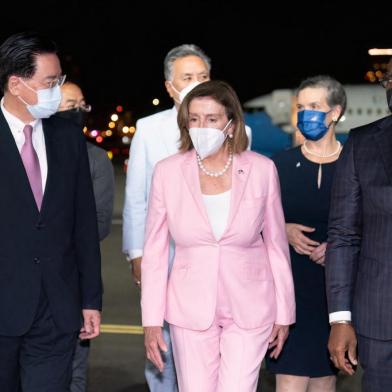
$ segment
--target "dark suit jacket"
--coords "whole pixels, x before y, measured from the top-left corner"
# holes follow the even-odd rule
[[[392,339],[392,115],[373,123],[363,126],[351,131],[336,168],[334,185],[332,189],[326,262],[326,277],[329,312],[349,310],[352,314],[355,327],[359,334],[376,339]]]
[[[114,190],[115,184],[113,166],[105,150],[87,141],[87,149],[94,194],[96,206],[99,235],[99,239],[102,240],[110,233],[112,218],[114,198]]]
[[[52,117],[43,121],[48,167],[48,173],[41,211],[37,208],[20,155],[6,120],[0,110],[0,160],[2,185],[0,191],[0,335],[17,336],[24,334],[32,324],[42,286],[46,292],[54,322],[64,333],[79,330],[81,323],[81,309],[101,309],[102,291],[99,244],[94,197],[91,181],[85,140],[79,128],[60,118]]]

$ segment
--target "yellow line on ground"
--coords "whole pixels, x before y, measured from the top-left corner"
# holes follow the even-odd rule
[[[102,324],[101,327],[101,332],[103,333],[124,334],[133,334],[142,335],[143,333],[143,329],[141,326],[131,325],[126,325],[106,324]]]

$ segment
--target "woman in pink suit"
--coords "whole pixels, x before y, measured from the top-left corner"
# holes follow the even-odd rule
[[[185,98],[179,110],[178,121],[180,132],[180,153],[163,160],[156,165],[150,195],[142,271],[142,319],[145,330],[146,355],[161,371],[164,366],[160,352],[166,350],[161,330],[165,318],[170,325],[174,355],[180,392],[250,392],[256,390],[260,366],[268,347],[274,347],[273,356],[278,356],[288,335],[288,326],[295,322],[295,305],[293,283],[277,173],[272,160],[253,152],[246,151],[248,143],[241,106],[235,92],[227,83],[220,81],[208,81],[194,88]],[[168,281],[168,254],[170,236],[176,244],[173,268]]]

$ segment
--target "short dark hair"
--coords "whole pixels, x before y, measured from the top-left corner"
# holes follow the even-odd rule
[[[332,108],[338,105],[341,107],[341,112],[338,120],[342,117],[346,109],[347,103],[347,99],[345,91],[341,83],[332,77],[328,75],[316,75],[305,79],[301,82],[296,92],[296,96],[298,97],[299,92],[307,88],[325,88],[327,91],[327,97],[326,99],[328,106]]]
[[[0,89],[4,92],[7,87],[9,77],[14,75],[26,78],[29,78],[33,76],[36,70],[36,56],[42,54],[57,53],[57,46],[52,40],[36,32],[21,32],[11,36],[4,41],[0,47]]]
[[[233,153],[240,153],[246,150],[249,142],[246,132],[244,118],[242,108],[236,92],[227,82],[218,80],[212,80],[200,84],[190,91],[186,96],[180,106],[177,119],[180,132],[180,151],[185,152],[194,148],[189,133],[189,105],[193,99],[203,97],[210,97],[224,107],[228,119],[231,119],[234,126],[233,138],[231,139]],[[226,143],[229,142],[227,137]]]

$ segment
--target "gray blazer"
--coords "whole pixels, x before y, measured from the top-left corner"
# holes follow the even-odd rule
[[[351,311],[355,328],[359,334],[375,339],[385,340],[392,339],[392,115],[351,131],[336,168],[334,183],[332,190],[326,259],[326,283],[329,312],[344,311]]]
[[[114,200],[114,175],[113,166],[105,150],[87,141],[87,149],[94,194],[97,213],[97,217],[99,236],[100,242],[110,233]]]

